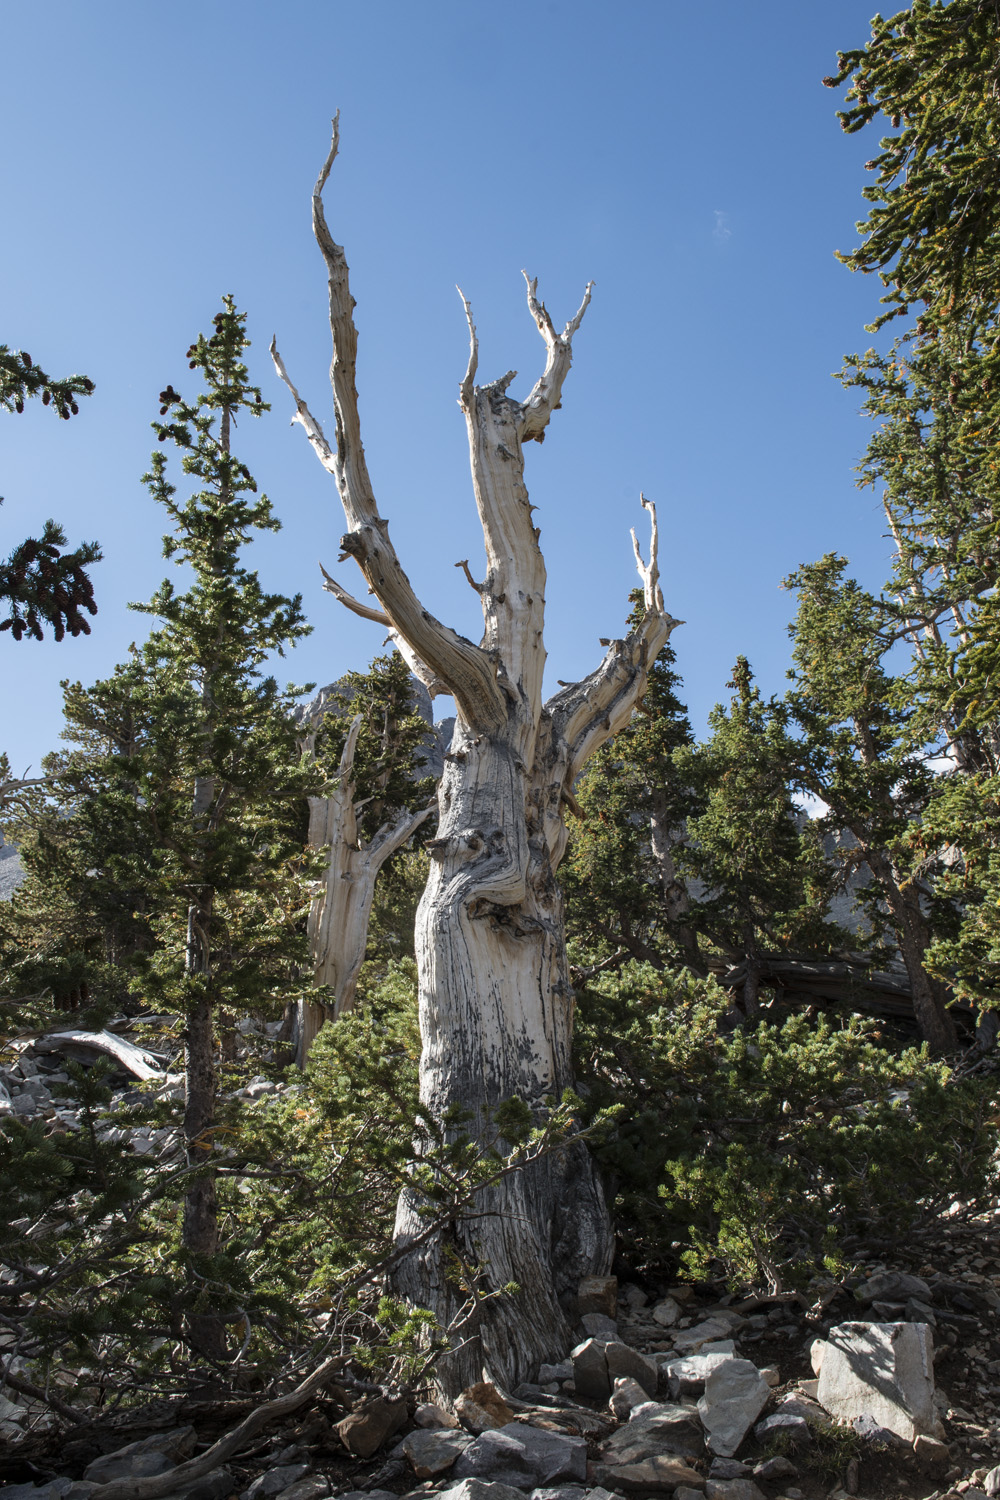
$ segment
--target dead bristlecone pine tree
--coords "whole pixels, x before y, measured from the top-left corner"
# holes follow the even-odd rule
[[[296,401],[296,414],[323,466],[334,476],[348,524],[341,553],[354,558],[380,608],[372,608],[333,586],[343,604],[387,629],[412,669],[430,691],[454,696],[457,722],[439,789],[439,823],[416,927],[422,1046],[420,1098],[437,1119],[456,1104],[470,1115],[465,1131],[489,1133],[489,1112],[516,1095],[543,1119],[547,1102],[570,1086],[573,995],[567,968],[562,901],[556,873],[567,843],[565,815],[576,807],[572,787],[591,754],[625,725],[644,691],[648,670],[676,623],[666,612],[658,579],[656,514],[644,498],[653,525],[649,565],[634,544],[647,611],[641,625],[625,639],[611,641],[597,670],[543,702],[545,567],[524,481],[524,444],[542,438],[570,367],[572,341],[591,298],[588,286],[580,309],[560,333],[528,280],[528,306],[546,348],[545,370],[523,402],[507,395],[513,372],[485,386],[475,384],[479,345],[467,302],[472,354],[459,394],[468,429],[473,486],[485,540],[486,568],[483,582],[470,581],[481,599],[486,629],[478,646],[439,622],[415,596],[376,505],[361,440],[355,375],[357,339],[345,255],[329,233],[321,197],[339,146],[336,120],[332,145],[313,194],[313,227],[328,268],[336,447],[332,449],[271,345],[277,369]],[[477,1266],[485,1290],[516,1283],[520,1292],[483,1300],[474,1325],[465,1320],[459,1347],[438,1364],[438,1381],[451,1394],[486,1376],[509,1388],[534,1375],[540,1361],[563,1356],[573,1339],[565,1310],[583,1276],[609,1271],[613,1235],[600,1183],[585,1145],[572,1142],[480,1192],[468,1220],[418,1245],[397,1274],[397,1289],[415,1304],[432,1309],[445,1328],[454,1322],[468,1295],[454,1282],[457,1265]],[[427,1228],[416,1204],[403,1195],[396,1230],[402,1246]]]

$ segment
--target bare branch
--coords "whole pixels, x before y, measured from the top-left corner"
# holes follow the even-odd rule
[[[339,602],[356,615],[379,624],[391,630],[392,623],[387,614],[382,611],[369,606],[356,599],[338,584],[321,564],[319,565],[324,578],[323,588],[332,594]]]
[[[476,582],[471,573],[468,558],[455,563],[455,567],[462,568],[470,585],[478,594],[482,594],[485,586],[484,584]]]
[[[436,809],[436,799],[426,807],[415,812],[402,812],[395,822],[382,826],[374,836],[370,843],[365,847],[376,869],[380,869],[387,859],[398,849],[403,846],[415,831]]]
[[[157,1500],[189,1482],[202,1477],[237,1453],[258,1433],[281,1417],[298,1409],[348,1362],[348,1356],[339,1354],[325,1360],[291,1392],[259,1404],[247,1417],[204,1452],[164,1474],[137,1478],[115,1479],[95,1488],[94,1493],[98,1500]]]
[[[371,607],[356,599],[334,580],[320,563],[324,578],[324,590],[332,593],[340,603],[357,615],[387,628],[389,638],[406,662],[410,670],[428,691],[431,697],[451,693],[451,688],[436,675],[416,654],[401,633],[395,629],[389,616],[382,611]]]
[[[274,335],[270,345],[270,351],[277,374],[289,390],[296,404],[296,413],[292,420],[302,425],[313,448],[325,468],[336,477],[336,465],[331,449],[320,424],[312,415],[291,379],[278,350]]]
[[[470,304],[459,286],[457,288],[464,307],[470,335],[470,351],[467,369],[460,388],[460,404],[464,410],[468,410],[471,404],[475,378],[478,368],[478,338]]]
[[[581,769],[598,748],[627,724],[636,703],[645,691],[650,666],[675,627],[683,623],[666,613],[659,583],[657,524],[655,506],[643,496],[641,501],[651,516],[650,563],[644,564],[634,530],[632,536],[639,573],[644,585],[646,615],[639,627],[623,640],[611,640],[601,666],[579,683],[567,686],[550,700],[547,706],[558,734],[565,739],[569,750],[563,786],[571,788]]]
[[[460,715],[469,727],[483,732],[498,728],[506,722],[506,700],[496,682],[496,667],[489,654],[441,623],[422,606],[398,560],[389,537],[387,523],[379,514],[362,444],[356,382],[357,331],[354,322],[348,270],[343,248],[334,241],[326,221],[322,194],[339,149],[339,114],[333,121],[331,146],[313,191],[312,210],[314,234],[327,266],[333,356],[330,373],[336,419],[336,452],[332,452],[320,428],[292,384],[274,348],[275,366],[296,401],[296,415],[325,468],[334,475],[350,531],[340,540],[344,555],[354,556],[385,613],[402,654],[429,690],[453,693]]]
[[[658,555],[658,530],[655,504],[640,493],[641,505],[650,513],[651,523],[650,561],[648,568],[644,564],[634,528],[630,529],[638,572],[643,583],[644,593],[644,601],[647,612],[662,612],[664,608],[663,594],[659,582]]]
[[[571,365],[572,353],[572,340],[590,303],[594,282],[588,283],[580,306],[576,313],[566,324],[561,334],[557,334],[551,318],[544,303],[537,298],[537,279],[531,279],[523,272],[527,288],[528,307],[546,345],[548,353],[545,370],[521,408],[521,441],[541,440],[552,412],[558,408],[563,383]]]

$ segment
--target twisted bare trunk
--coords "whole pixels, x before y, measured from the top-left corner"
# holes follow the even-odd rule
[[[336,783],[329,795],[309,798],[310,814],[308,840],[310,847],[327,850],[327,869],[312,899],[307,928],[316,984],[331,989],[330,1005],[301,1000],[297,1008],[296,1064],[302,1068],[321,1025],[350,1011],[354,1004],[357,982],[366,952],[368,928],[377,877],[386,860],[409,839],[430,814],[430,807],[414,813],[403,811],[395,820],[382,826],[370,842],[361,843],[358,832],[358,816],[352,770],[362,715],[353,718],[342,753]]]
[[[560,334],[528,281],[528,305],[546,347],[546,368],[524,402],[506,394],[514,373],[481,388],[475,384],[479,345],[467,302],[472,352],[460,396],[469,436],[473,482],[487,552],[484,582],[465,572],[481,600],[486,628],[479,647],[437,621],[418,601],[397,558],[372,491],[361,442],[355,383],[356,340],[346,262],[326,225],[321,195],[339,145],[335,121],[334,142],[313,196],[314,229],[328,268],[337,441],[335,452],[274,353],[276,367],[296,400],[296,415],[323,465],[335,476],[349,528],[341,543],[344,556],[354,556],[382,609],[360,604],[328,577],[327,584],[350,609],[389,628],[411,668],[431,692],[450,692],[457,703],[456,730],[439,789],[439,829],[430,846],[432,868],[416,921],[422,1051],[421,1101],[438,1121],[456,1104],[469,1116],[460,1128],[478,1137],[489,1131],[490,1110],[517,1095],[540,1117],[570,1083],[573,998],[566,959],[562,901],[556,875],[567,841],[562,808],[573,804],[572,785],[588,758],[627,722],[646,685],[647,671],[676,623],[666,612],[658,579],[656,516],[651,504],[652,544],[648,567],[632,534],[647,607],[643,622],[627,639],[611,641],[601,666],[543,704],[545,568],[524,482],[524,443],[542,439],[570,366],[572,344],[592,291]],[[447,1327],[466,1300],[464,1264],[488,1293],[516,1282],[519,1293],[487,1298],[464,1329],[461,1347],[441,1361],[438,1379],[452,1393],[485,1374],[511,1386],[533,1375],[540,1361],[565,1354],[572,1333],[564,1309],[581,1276],[608,1270],[612,1251],[611,1227],[596,1170],[582,1142],[570,1143],[481,1194],[474,1213],[413,1251],[399,1270],[398,1288]],[[397,1239],[403,1246],[425,1228],[418,1201],[404,1193],[397,1215]]]

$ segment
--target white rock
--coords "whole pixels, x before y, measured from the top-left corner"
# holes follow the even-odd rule
[[[25,1421],[27,1414],[26,1410],[22,1407],[0,1395],[0,1421],[7,1422],[21,1423]]]
[[[708,1374],[704,1394],[698,1402],[698,1410],[707,1433],[708,1446],[713,1453],[727,1457],[733,1456],[749,1430],[768,1402],[771,1390],[755,1366],[749,1360],[728,1358]]]
[[[652,1310],[652,1318],[663,1327],[670,1327],[676,1324],[681,1314],[680,1305],[671,1297],[666,1297],[657,1303]]]
[[[617,1377],[614,1382],[614,1387],[609,1404],[612,1411],[619,1420],[627,1420],[633,1409],[648,1402],[648,1394],[637,1381],[629,1377]]]
[[[823,1348],[810,1351],[819,1376],[817,1398],[821,1406],[834,1417],[847,1422],[866,1416],[911,1444],[920,1433],[942,1438],[943,1431],[934,1408],[933,1349],[930,1327],[921,1323],[852,1323],[841,1324],[831,1330]]]
[[[710,1372],[735,1357],[731,1350],[714,1353],[691,1355],[684,1358],[668,1360],[663,1367],[668,1381],[671,1395],[676,1397],[683,1392],[702,1390]]]
[[[704,1320],[677,1334],[674,1339],[675,1346],[679,1353],[694,1352],[702,1345],[713,1340],[728,1339],[730,1332],[729,1322],[715,1317]]]

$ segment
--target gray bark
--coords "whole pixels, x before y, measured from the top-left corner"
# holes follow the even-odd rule
[[[572,342],[591,296],[559,334],[529,280],[528,305],[546,348],[545,369],[524,402],[507,395],[513,372],[486,386],[475,385],[479,346],[467,302],[472,351],[460,398],[468,429],[474,490],[486,547],[485,581],[478,585],[486,629],[478,647],[439,622],[417,600],[396,555],[373,494],[361,442],[355,383],[356,336],[345,256],[327,229],[321,195],[339,145],[335,121],[333,145],[313,196],[314,229],[329,272],[337,444],[334,452],[273,351],[277,368],[296,400],[296,415],[319,458],[336,480],[349,529],[341,549],[355,558],[411,666],[425,683],[452,694],[459,712],[439,791],[439,824],[416,930],[422,1044],[420,1098],[437,1119],[453,1104],[469,1111],[473,1136],[489,1131],[489,1110],[516,1094],[540,1116],[570,1083],[573,998],[566,961],[562,904],[556,874],[567,843],[563,811],[586,759],[627,722],[646,685],[647,669],[677,623],[666,612],[659,584],[655,509],[643,499],[652,521],[651,558],[647,567],[632,536],[647,606],[643,624],[626,639],[613,642],[592,675],[543,703],[545,568],[524,482],[524,443],[542,439],[570,366]],[[572,1335],[563,1307],[582,1275],[607,1271],[612,1255],[611,1228],[598,1176],[584,1146],[576,1141],[483,1193],[474,1217],[453,1225],[403,1261],[397,1285],[415,1304],[431,1308],[446,1327],[466,1299],[454,1280],[456,1261],[478,1269],[484,1291],[517,1282],[520,1294],[487,1299],[459,1349],[439,1365],[439,1381],[452,1394],[485,1374],[509,1386],[534,1374],[539,1361],[564,1354]],[[402,1195],[396,1233],[403,1246],[424,1228],[417,1203]]]
[[[353,1008],[359,974],[365,957],[369,921],[377,876],[386,860],[409,839],[430,814],[429,808],[413,813],[406,811],[384,825],[367,844],[359,840],[355,790],[351,776],[361,719],[360,714],[352,721],[341,757],[336,783],[328,795],[309,798],[310,814],[308,841],[313,848],[327,850],[327,868],[311,902],[308,929],[315,984],[330,988],[333,997],[329,1006],[305,1000],[298,1002],[296,1063],[303,1068],[313,1041],[326,1020],[333,1020]]]

